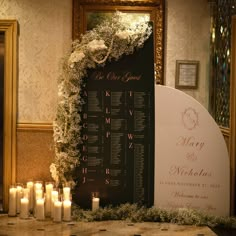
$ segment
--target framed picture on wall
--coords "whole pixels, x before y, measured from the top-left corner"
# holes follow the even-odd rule
[[[183,60],[177,60],[176,63],[176,67],[175,86],[177,88],[184,89],[196,89],[198,86],[199,67],[199,61]]]

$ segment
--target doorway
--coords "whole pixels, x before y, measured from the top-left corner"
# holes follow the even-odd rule
[[[0,88],[0,212],[6,212],[8,209],[8,200],[9,186],[13,183],[15,183],[16,161],[16,103],[17,99],[16,95],[17,87],[17,44],[18,26],[16,20],[0,20]]]

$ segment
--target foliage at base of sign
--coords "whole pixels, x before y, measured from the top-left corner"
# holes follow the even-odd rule
[[[83,89],[86,82],[85,78],[89,69],[105,66],[107,62],[114,60],[118,60],[124,55],[128,55],[133,54],[135,50],[141,48],[152,33],[152,29],[145,17],[141,17],[134,22],[130,18],[130,14],[116,12],[113,17],[106,20],[92,30],[87,32],[81,36],[80,40],[75,40],[72,44],[72,51],[67,54],[63,60],[62,65],[62,71],[58,81],[58,99],[56,117],[53,123],[55,154],[55,158],[50,167],[51,176],[59,187],[64,183],[69,183],[72,187],[74,184],[73,172],[80,162],[80,146],[82,142],[81,131],[81,113],[83,102]]]
[[[77,221],[94,221],[117,220],[124,220],[134,222],[161,222],[172,223],[182,225],[186,225],[207,226],[212,228],[215,227],[232,228],[236,229],[236,217],[223,217],[208,215],[202,212],[190,209],[182,208],[175,210],[166,210],[154,207],[148,208],[141,206],[141,207],[136,204],[131,204],[127,203],[116,207],[109,206],[104,208],[100,208],[94,211],[86,211],[76,206],[73,206],[73,219]]]

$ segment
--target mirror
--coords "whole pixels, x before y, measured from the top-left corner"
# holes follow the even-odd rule
[[[1,189],[0,204],[2,204],[2,210],[5,211],[8,209],[8,193],[9,185],[15,182],[16,162],[16,104],[17,96],[16,98],[17,81],[16,83],[17,77],[17,29],[18,29],[16,20],[0,20],[0,30],[1,44],[0,48],[1,62],[1,117],[0,122],[1,120],[1,139],[0,160],[1,158],[0,173],[1,177],[0,179]]]
[[[232,49],[231,57],[232,61],[231,65],[230,90],[230,117],[231,115],[230,124],[230,143],[229,150],[231,162],[231,167],[230,165],[231,171],[231,213],[235,215],[236,213],[236,186],[235,188],[236,180],[236,83],[235,79],[236,75],[236,69],[235,71],[236,65],[236,17],[235,14],[232,18],[232,24],[231,51]]]
[[[73,0],[73,27],[72,31],[73,35],[73,40],[78,39],[82,33],[84,33],[88,28],[89,18],[93,14],[97,15],[102,13],[104,15],[116,11],[133,14],[134,15],[136,14],[149,15],[150,19],[153,23],[154,27],[154,51],[155,71],[155,75],[156,83],[163,84],[163,42],[164,32],[163,28],[164,20],[163,1],[159,0],[154,0],[144,1],[140,0],[138,1],[126,0],[112,0],[114,1],[106,0]]]

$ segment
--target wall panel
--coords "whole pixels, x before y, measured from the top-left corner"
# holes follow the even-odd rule
[[[16,181],[24,184],[27,180],[31,180],[38,181],[36,180],[50,181],[52,180],[50,174],[49,167],[54,157],[53,137],[53,133],[52,128],[45,128],[45,125],[40,125],[36,124],[32,125],[25,125],[19,124],[17,130],[17,149],[16,172]]]

